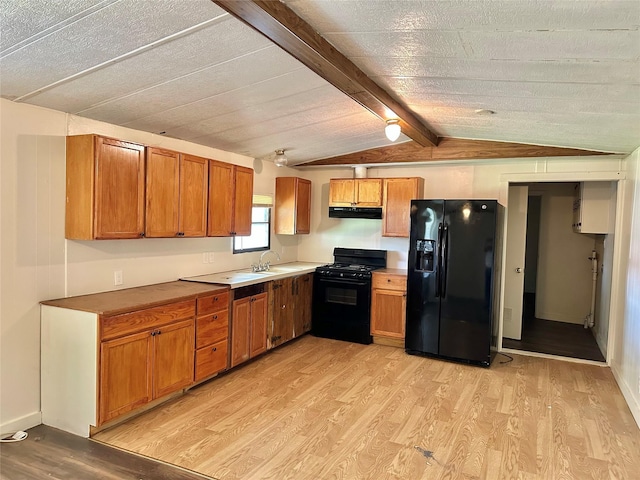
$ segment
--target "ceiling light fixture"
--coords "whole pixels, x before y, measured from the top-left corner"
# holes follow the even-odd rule
[[[279,167],[286,166],[287,166],[288,162],[288,158],[286,156],[284,152],[284,149],[278,149],[275,151],[274,164]]]
[[[385,134],[388,139],[393,142],[399,138],[401,131],[401,127],[398,119],[390,119],[386,121]]]

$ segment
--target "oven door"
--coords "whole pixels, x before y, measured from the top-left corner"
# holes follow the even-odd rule
[[[367,344],[372,342],[370,331],[371,279],[363,279],[327,278],[316,273],[314,281],[312,327],[312,334],[316,336]]]

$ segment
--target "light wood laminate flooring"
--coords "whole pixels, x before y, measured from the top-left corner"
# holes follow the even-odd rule
[[[100,441],[187,468],[217,479],[297,479],[408,479],[640,479],[640,432],[608,368],[533,357],[516,356],[510,364],[500,354],[489,369],[407,355],[402,349],[378,345],[362,345],[306,336],[229,373],[189,391],[186,395],[95,436]]]

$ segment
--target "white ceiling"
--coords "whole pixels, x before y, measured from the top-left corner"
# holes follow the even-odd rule
[[[254,157],[263,157],[283,147],[294,164],[390,144],[383,135],[384,123],[260,35],[207,0],[0,0],[0,93],[2,97],[146,131],[158,133]],[[289,0],[285,3],[379,84],[414,111],[439,136],[493,140],[579,148],[627,153],[640,146],[640,0],[557,1],[545,0]],[[496,115],[478,116],[475,109],[495,109]]]

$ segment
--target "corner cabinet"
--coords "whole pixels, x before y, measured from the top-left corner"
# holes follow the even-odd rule
[[[414,178],[387,178],[383,179],[383,217],[382,236],[393,237],[409,237],[410,229],[410,204],[412,199],[424,198],[424,178],[412,177]]]
[[[330,179],[329,192],[329,206],[347,206],[378,207],[382,205],[382,179],[374,178],[361,178],[359,179]]]
[[[296,177],[276,177],[275,198],[274,232],[277,234],[293,235],[298,234],[310,234],[311,186],[311,181]]]
[[[145,237],[202,237],[206,236],[207,216],[208,174],[209,160],[177,152],[149,147],[147,151],[146,192],[146,212]]]
[[[217,161],[212,159],[209,164],[209,208],[207,236],[218,236],[251,235],[251,217],[253,201],[253,177],[254,173],[252,169]]]
[[[66,137],[66,189],[65,238],[77,240],[138,238],[144,236],[145,163],[144,146],[95,135],[80,135]]]
[[[401,347],[404,347],[406,308],[406,288],[407,276],[405,270],[391,269],[385,269],[372,272],[371,333],[374,339],[374,343],[378,343]]]

